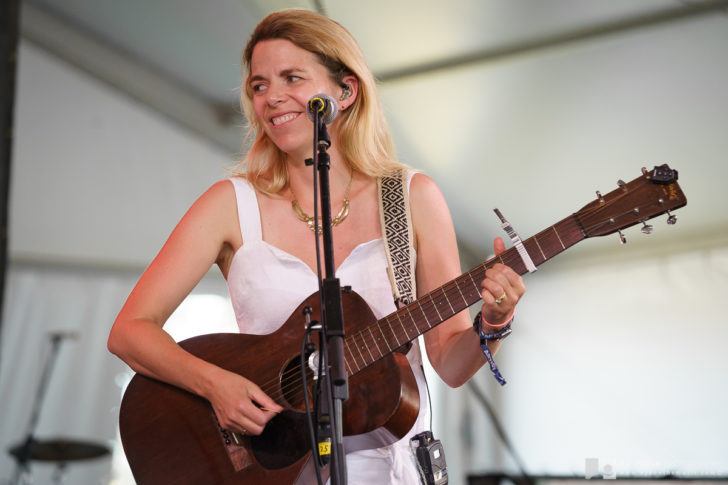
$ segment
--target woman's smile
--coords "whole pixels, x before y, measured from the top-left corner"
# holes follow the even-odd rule
[[[281,115],[277,115],[270,118],[270,122],[276,127],[287,123],[299,117],[300,113],[293,112],[289,112]]]

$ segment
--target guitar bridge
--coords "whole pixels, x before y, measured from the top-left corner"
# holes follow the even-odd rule
[[[222,428],[216,415],[211,408],[210,411],[214,418],[222,444],[235,471],[238,472],[252,465],[252,459],[246,445],[249,444],[249,440],[241,435],[237,433]]]

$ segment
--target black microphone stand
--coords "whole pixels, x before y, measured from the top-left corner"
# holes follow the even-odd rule
[[[345,365],[344,350],[344,328],[340,281],[335,275],[331,218],[330,185],[329,181],[330,159],[327,150],[331,144],[329,135],[318,108],[314,115],[314,154],[317,161],[316,168],[319,176],[325,270],[325,276],[321,285],[322,297],[321,320],[327,344],[319,347],[321,361],[328,370],[321,375],[322,399],[332,413],[326,426],[330,426],[332,442],[331,485],[346,485],[346,467],[343,443],[343,426],[342,417],[343,403],[348,397],[348,376]]]

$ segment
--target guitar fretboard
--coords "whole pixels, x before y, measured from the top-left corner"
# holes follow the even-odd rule
[[[527,269],[516,249],[512,247],[503,253],[487,261],[449,282],[372,324],[360,332],[346,337],[344,346],[347,372],[351,375],[358,372],[480,300],[480,283],[485,277],[486,270],[499,262],[508,266],[521,275],[526,273]],[[573,215],[522,242],[536,267],[587,237],[575,215]]]

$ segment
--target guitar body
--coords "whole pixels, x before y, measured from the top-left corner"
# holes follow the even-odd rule
[[[269,422],[262,436],[244,436],[238,445],[232,436],[220,427],[209,403],[204,399],[178,388],[137,374],[127,388],[120,408],[120,432],[125,451],[136,481],[140,484],[216,484],[311,483],[315,481],[300,381],[300,350],[304,332],[303,308],[308,305],[314,309],[313,320],[320,319],[317,293],[305,300],[280,329],[270,335],[214,334],[191,338],[180,343],[183,348],[202,359],[251,379],[286,409]],[[419,396],[413,373],[405,355],[394,352],[349,377],[349,397],[344,406],[344,435],[356,435],[384,427],[398,440],[413,426],[419,411]],[[347,333],[355,333],[377,320],[362,298],[355,293],[343,294],[343,304]]]

